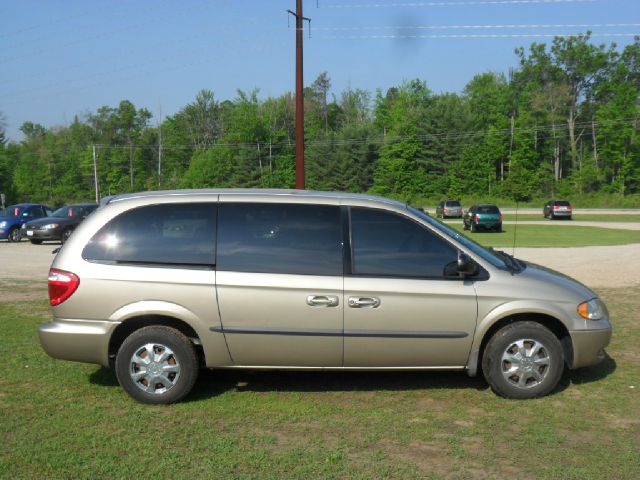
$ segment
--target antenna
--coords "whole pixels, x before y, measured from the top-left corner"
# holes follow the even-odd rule
[[[515,220],[513,237],[512,256],[515,256],[516,234],[517,232],[518,216],[518,201],[516,197],[516,203]]]

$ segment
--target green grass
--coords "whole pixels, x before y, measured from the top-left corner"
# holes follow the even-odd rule
[[[605,222],[637,223],[640,222],[640,215],[634,214],[573,214],[573,221]],[[518,221],[534,221],[549,222],[550,220],[543,218],[542,213],[538,214],[525,214],[519,213],[517,217]],[[504,221],[516,221],[516,215],[508,213],[504,215]],[[566,220],[558,220],[558,222],[564,221]],[[570,223],[570,220],[565,222]]]
[[[640,297],[636,288],[601,291],[610,308],[615,328],[612,344],[608,350],[612,358],[595,367],[565,374],[559,390],[547,397],[530,401],[508,401],[495,396],[481,379],[471,379],[462,373],[283,373],[215,372],[202,374],[192,395],[182,403],[170,406],[145,406],[135,403],[122,391],[111,372],[93,365],[52,360],[42,352],[37,339],[36,326],[50,316],[45,301],[0,302],[1,353],[5,367],[0,378],[0,478],[364,478],[459,478],[632,479],[640,477],[640,359],[637,346],[640,342]]]
[[[513,245],[514,237],[514,230],[516,230],[516,247],[570,247],[608,245],[618,245],[636,243],[640,243],[640,231],[578,226],[564,227],[540,225],[529,225],[525,224],[517,225],[503,225],[503,233],[481,231],[474,234],[464,230],[460,221],[454,224],[449,223],[448,226],[452,227],[485,246],[504,247],[509,247]]]

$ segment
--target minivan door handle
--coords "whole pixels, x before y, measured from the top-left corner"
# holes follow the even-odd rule
[[[349,297],[348,302],[349,307],[354,308],[377,308],[381,303],[379,298],[373,297]]]
[[[318,307],[322,306],[327,307],[334,307],[338,305],[339,301],[338,296],[334,295],[308,295],[306,301],[306,303],[310,306]]]

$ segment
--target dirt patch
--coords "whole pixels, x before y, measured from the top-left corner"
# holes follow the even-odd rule
[[[545,266],[568,275],[593,288],[616,288],[634,286],[640,286],[640,276],[638,272],[640,268],[640,244],[632,244],[628,245],[578,247],[572,248],[515,248],[515,255],[523,260]]]

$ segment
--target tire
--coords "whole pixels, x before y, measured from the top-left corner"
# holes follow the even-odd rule
[[[167,404],[176,402],[184,398],[192,389],[197,379],[199,367],[198,360],[194,347],[188,338],[177,330],[164,326],[149,326],[136,331],[127,337],[117,353],[115,365],[116,375],[120,384],[125,391],[138,402],[146,404]],[[144,368],[144,360],[150,356],[150,346],[152,346],[156,360],[152,362],[151,370]],[[158,375],[166,371],[163,379]],[[164,359],[162,353],[166,355]]]
[[[502,230],[502,225],[498,225],[495,227],[495,231],[498,233],[500,233],[504,230]]]
[[[510,324],[497,331],[491,338],[487,344],[482,357],[482,367],[485,378],[495,393],[505,398],[516,399],[527,399],[541,397],[550,393],[557,385],[562,375],[564,367],[564,352],[558,338],[547,328],[535,322],[523,321]],[[523,347],[525,351],[525,361],[521,362]]]
[[[478,228],[476,224],[472,222],[470,225],[470,229],[471,233],[476,233],[478,230]]]
[[[14,227],[9,230],[7,238],[9,243],[10,242],[15,243],[15,242],[19,242],[22,240],[20,232],[20,228]]]
[[[550,220],[554,220],[555,219],[554,215],[550,210],[549,214],[549,218]]]
[[[69,228],[68,228],[64,230],[61,235],[61,244],[67,243],[66,242],[73,232],[73,229]]]
[[[463,230],[469,230],[469,226],[463,221]]]
[[[36,245],[41,245],[43,241],[41,240],[34,239],[30,239],[30,243]]]

